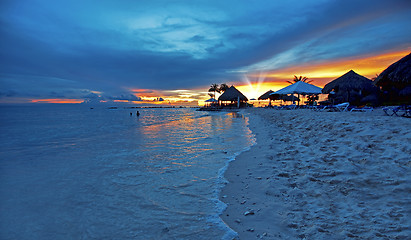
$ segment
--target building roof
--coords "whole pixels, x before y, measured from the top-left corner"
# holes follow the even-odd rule
[[[372,90],[376,88],[376,87],[371,80],[354,72],[355,71],[351,70],[350,71],[346,73],[338,78],[325,85],[322,91],[322,93],[329,93],[332,91],[338,92],[339,91],[345,91],[353,89],[360,90]]]
[[[241,101],[248,101],[247,97],[245,96],[238,90],[233,86],[232,86],[226,90],[218,99],[220,101],[237,101],[239,96],[240,100]]]

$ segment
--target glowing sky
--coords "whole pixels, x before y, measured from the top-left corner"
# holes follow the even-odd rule
[[[275,90],[284,86],[284,81],[292,79],[294,75],[302,75],[314,79],[314,83],[320,86],[352,69],[367,77],[372,77],[411,51],[411,0],[329,0],[247,1],[233,0],[167,1],[163,0],[137,1],[128,0],[118,1],[105,0],[101,1],[80,0],[62,1],[40,0],[1,0],[0,8],[0,103],[21,102],[35,102],[132,101],[136,103],[183,104],[207,98],[207,90],[212,83],[234,84],[250,98],[254,98],[270,89]]]

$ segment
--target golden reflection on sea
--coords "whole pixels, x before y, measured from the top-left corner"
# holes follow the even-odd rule
[[[244,116],[236,112],[218,113],[204,113],[201,115],[195,112],[189,112],[184,114],[177,114],[176,117],[170,116],[173,120],[169,121],[149,124],[139,129],[138,133],[144,137],[146,151],[152,154],[149,156],[151,164],[147,166],[152,171],[162,173],[183,168],[189,168],[198,163],[199,159],[202,159],[204,154],[212,155],[216,153],[216,148],[220,148],[225,144],[235,142],[238,136],[232,136],[228,133],[239,123],[238,118],[244,118]],[[216,154],[227,154],[230,149],[219,149]],[[160,168],[159,163],[165,159],[167,159],[167,163],[162,163]]]

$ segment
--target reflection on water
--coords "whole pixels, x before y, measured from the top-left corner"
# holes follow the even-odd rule
[[[191,109],[140,109],[140,117],[130,116],[128,109],[111,110],[65,107],[37,109],[27,108],[22,111],[11,109],[1,109],[5,114],[1,116],[0,177],[0,193],[3,197],[0,201],[0,238],[29,239],[78,239],[82,238],[129,239],[220,239],[226,232],[218,216],[221,209],[217,194],[221,184],[219,172],[235,154],[252,144],[253,138],[245,124],[247,119],[235,112],[225,113],[198,112]]]

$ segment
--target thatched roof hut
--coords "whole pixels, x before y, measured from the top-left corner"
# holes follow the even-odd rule
[[[325,85],[323,89],[322,88],[322,93],[328,94],[332,91],[336,92],[341,91],[345,91],[354,89],[357,90],[372,90],[376,88],[371,80],[354,72],[355,71],[351,70],[338,78]]]
[[[275,92],[271,90],[270,90],[268,91],[259,97],[258,100],[264,100],[269,99],[269,106],[271,106],[271,101],[274,100],[272,101],[276,100],[280,100],[280,96],[282,95],[278,94],[271,94]]]
[[[406,87],[399,92],[399,95],[402,96],[411,96],[411,85],[410,85]]]
[[[274,92],[275,91],[270,90],[268,91],[259,97],[258,100],[265,100],[270,98],[270,94]]]
[[[334,97],[337,103],[340,102],[350,102],[351,104],[358,105],[361,103],[361,98],[371,94],[378,95],[379,89],[375,86],[371,80],[354,72],[355,71],[351,70],[338,78],[325,85],[323,89],[322,88],[322,93],[327,94],[332,92],[336,93],[332,95],[330,94],[329,97]]]
[[[380,74],[375,80],[375,84],[384,88],[390,87],[394,87],[400,90],[405,88],[411,85],[411,53],[398,61],[391,65]]]
[[[239,98],[241,100],[239,101],[244,101],[244,102],[248,101],[247,97],[245,96],[238,90],[233,86],[232,86],[226,90],[218,99],[220,101],[238,101]]]

